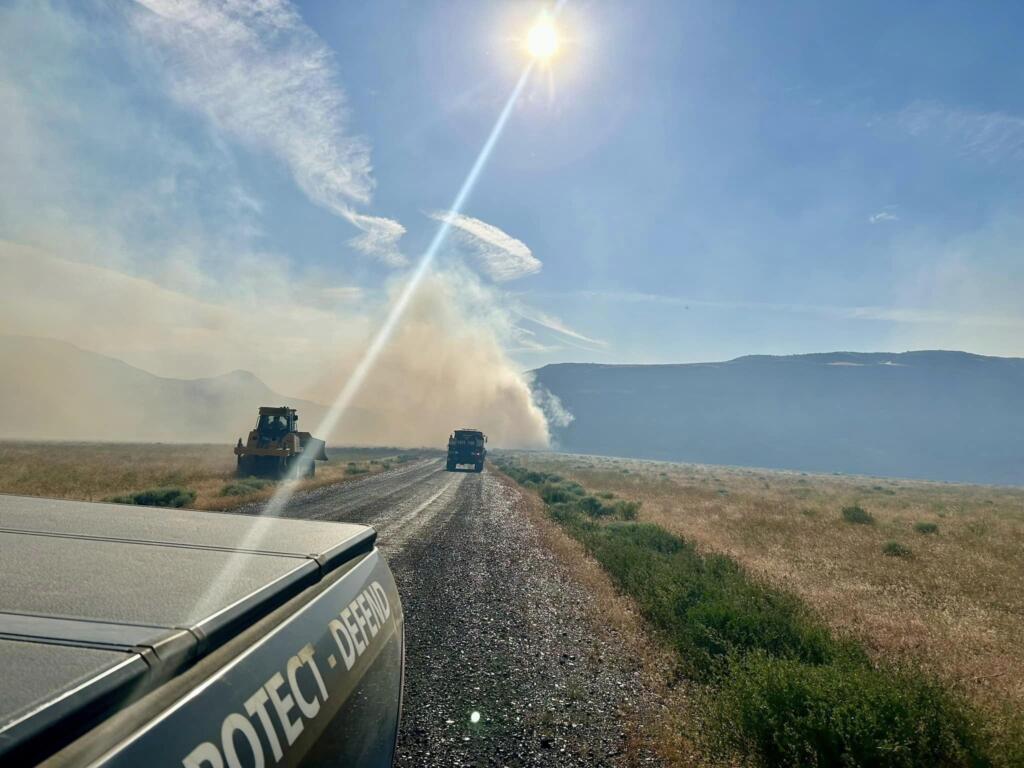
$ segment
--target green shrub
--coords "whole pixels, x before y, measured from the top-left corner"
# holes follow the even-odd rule
[[[546,482],[558,483],[563,480],[559,475],[525,469],[514,465],[499,464],[500,468],[516,480],[522,484],[534,487],[538,487]]]
[[[569,502],[573,497],[561,484],[547,483],[540,487],[539,492],[542,499],[548,504]]]
[[[612,506],[614,515],[624,520],[635,520],[641,505],[641,501],[617,500]]]
[[[613,523],[602,529],[597,529],[601,534],[610,547],[636,547],[640,550],[639,554],[644,552],[656,555],[674,555],[683,551],[690,552],[690,546],[680,538],[670,533],[660,526],[647,523]]]
[[[938,532],[938,524],[931,522],[920,521],[914,524],[914,530],[919,533],[926,534],[933,534]]]
[[[572,534],[578,538],[582,538],[584,529],[594,524],[582,517],[577,506],[572,503],[562,502],[548,505],[547,509],[549,514],[555,521],[569,529]]]
[[[734,661],[719,698],[720,716],[718,730],[728,742],[759,754],[767,766],[887,766],[912,767],[989,765],[968,708],[937,683],[919,673],[875,668],[858,661],[841,660],[817,666],[790,658],[772,658],[760,652]]]
[[[847,522],[855,524],[874,524],[874,519],[872,515],[858,505],[842,507],[841,515],[843,519]]]
[[[272,484],[271,481],[260,478],[250,477],[237,480],[224,486],[220,492],[220,496],[245,496],[259,491]]]
[[[548,503],[557,503],[571,501],[576,501],[587,495],[585,489],[577,483],[570,481],[554,481],[548,476],[538,490],[543,500]]]
[[[576,502],[583,512],[592,518],[608,516],[614,514],[614,508],[606,505],[598,497],[591,495],[585,495]]]
[[[351,463],[346,467],[345,474],[352,476],[366,474],[370,472],[369,468],[357,466]]]
[[[888,556],[906,558],[911,557],[912,553],[909,547],[896,541],[890,540],[885,543],[882,548],[883,553]]]
[[[196,495],[195,491],[178,487],[164,487],[140,491],[108,498],[107,501],[115,503],[151,506],[180,508],[192,503],[195,499]]]
[[[750,581],[735,561],[720,555],[701,556],[689,543],[652,524],[619,522],[605,526],[575,527],[576,534],[624,591],[635,597],[645,616],[674,644],[693,677],[707,678],[716,676],[728,654],[760,649],[776,654],[821,662],[835,653],[827,632],[794,597]]]

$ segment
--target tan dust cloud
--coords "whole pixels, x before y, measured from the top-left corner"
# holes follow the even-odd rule
[[[433,445],[458,426],[482,428],[494,446],[543,447],[548,444],[548,426],[543,413],[532,399],[526,377],[513,365],[500,346],[499,335],[503,319],[492,307],[487,292],[465,275],[435,273],[424,281],[355,401],[351,414],[342,417],[334,439],[340,442]],[[346,364],[322,379],[306,394],[310,399],[331,403],[355,361],[350,356]]]
[[[110,269],[59,258],[40,250],[0,241],[0,282],[6,286],[7,298],[0,306],[0,348],[7,363],[0,367],[0,399],[11,405],[0,419],[0,437],[93,440],[232,441],[251,427],[257,405],[287,402],[299,406],[302,426],[313,430],[324,413],[320,404],[331,403],[387,309],[388,300],[374,302],[355,291],[303,283],[267,270],[262,276],[274,286],[271,299],[234,286],[221,296],[201,298]],[[488,292],[469,274],[447,273],[428,276],[361,391],[329,440],[334,443],[441,447],[451,429],[464,425],[482,428],[495,446],[540,447],[548,443],[546,418],[531,399],[528,382],[501,348],[506,322]]]

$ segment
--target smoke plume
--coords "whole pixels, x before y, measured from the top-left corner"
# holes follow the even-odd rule
[[[544,413],[533,400],[526,377],[516,369],[503,350],[500,339],[508,330],[492,295],[469,274],[457,272],[437,272],[425,279],[348,415],[343,416],[334,438],[343,442],[430,445],[458,426],[480,427],[498,446],[542,447],[548,444],[548,429]],[[329,404],[354,364],[358,355],[345,354],[343,363],[303,393],[309,398]]]
[[[17,364],[0,368],[0,393],[19,402],[19,412],[0,425],[0,437],[129,440],[230,440],[250,427],[257,406],[270,397],[303,398],[303,425],[310,430],[337,393],[361,355],[377,321],[386,311],[392,296],[318,306],[316,288],[302,281],[274,280],[274,285],[291,286],[274,297],[252,296],[235,288],[222,301],[203,300],[115,270],[61,259],[35,249],[0,241],[0,281],[9,289],[9,300],[0,303],[0,326],[11,335],[63,341],[115,360],[83,355],[68,346],[18,341]],[[323,436],[337,444],[442,445],[450,429],[463,425],[483,428],[495,446],[541,447],[548,443],[546,416],[534,402],[527,381],[503,350],[502,339],[510,330],[495,297],[471,273],[451,270],[432,274],[423,283],[380,360],[333,435]],[[231,371],[251,371],[257,379]]]

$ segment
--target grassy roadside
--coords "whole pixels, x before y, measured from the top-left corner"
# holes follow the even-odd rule
[[[516,481],[539,492],[551,516],[605,568],[617,585],[635,600],[647,620],[677,653],[685,675],[705,688],[710,709],[709,749],[754,754],[767,765],[860,765],[927,766],[1014,765],[1024,753],[1020,740],[993,739],[983,718],[958,692],[912,664],[873,663],[860,643],[832,632],[805,603],[789,592],[763,584],[728,556],[699,552],[692,543],[658,525],[635,521],[639,505],[608,492],[590,494],[577,481],[503,460],[498,465]]]
[[[158,506],[179,506],[207,510],[224,510],[267,499],[273,494],[277,483],[251,478],[235,478],[235,458],[228,445],[0,442],[0,493],[99,501],[112,500]],[[318,462],[316,478],[300,480],[299,488],[305,490],[346,481],[385,470],[421,454],[394,448],[330,448],[328,463]]]
[[[907,480],[831,475],[557,454],[515,454],[525,466],[559,474],[593,490],[643,502],[637,516],[695,544],[699,551],[727,554],[759,580],[799,596],[839,635],[855,635],[875,659],[922,664],[931,674],[966,690],[972,701],[996,719],[1002,710],[1024,712],[1024,567],[1024,488],[973,486]]]
[[[630,708],[624,701],[623,717],[630,753],[656,753],[661,759],[661,765],[709,768],[720,764],[697,745],[694,734],[700,732],[702,713],[695,707],[690,686],[677,673],[676,654],[652,634],[635,600],[617,587],[601,564],[591,557],[580,541],[572,536],[548,514],[546,505],[535,492],[520,494],[521,507],[537,531],[543,547],[554,555],[575,583],[581,585],[590,597],[594,630],[603,634],[606,640],[618,644],[639,662],[643,686],[653,695],[653,703]],[[501,482],[521,488],[514,479],[498,472]],[[639,765],[641,761],[627,761],[626,765]]]

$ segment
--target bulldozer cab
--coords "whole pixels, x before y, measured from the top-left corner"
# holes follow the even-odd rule
[[[297,414],[294,409],[286,408],[260,408],[256,431],[260,437],[276,440],[288,433],[296,431]]]

